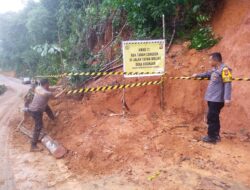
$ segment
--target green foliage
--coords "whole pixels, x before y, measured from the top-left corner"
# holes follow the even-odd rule
[[[0,67],[7,70],[11,69],[15,70],[18,76],[23,76],[27,75],[31,76],[35,76],[39,71],[40,64],[44,65],[53,60],[52,56],[46,59],[42,57],[35,51],[31,47],[41,43],[52,42],[57,40],[57,32],[55,19],[53,19],[53,14],[44,8],[40,3],[35,3],[30,0],[25,9],[19,13],[5,13],[0,16]],[[45,69],[49,67],[44,66]]]
[[[190,31],[193,27],[197,25],[196,17],[202,13],[213,13],[215,6],[215,1],[211,0],[210,2],[203,0],[157,0],[153,1],[149,0],[107,0],[105,1],[115,8],[124,10],[127,14],[128,21],[134,30],[137,38],[158,38],[162,37],[162,15],[165,15],[167,33],[171,33],[173,22],[176,19],[178,31]]]
[[[29,10],[26,27],[31,38],[34,42],[36,44],[44,43],[45,38],[46,40],[46,42],[50,43],[54,42],[57,38],[57,30],[56,23],[52,16],[47,9],[42,6],[38,6],[30,11]]]
[[[50,44],[46,43],[42,45],[37,45],[32,48],[34,50],[38,52],[42,57],[46,56],[50,54],[51,55],[57,55],[63,52],[63,49],[61,48],[56,44]]]
[[[199,25],[203,25],[203,24],[208,22],[210,19],[210,17],[205,15],[200,15],[196,17],[197,22]]]
[[[100,69],[100,65],[89,65],[83,62],[81,62],[78,67],[73,67],[70,72],[75,72],[73,73],[82,72],[98,72]],[[70,79],[70,83],[71,85],[76,87],[80,85],[81,85],[82,80],[83,81],[85,81],[91,77],[89,76],[71,76]]]
[[[191,37],[191,43],[190,48],[194,48],[195,49],[200,50],[212,47],[213,46],[218,43],[219,39],[214,37],[214,35],[211,27],[209,26],[208,21],[210,21],[210,17],[205,15],[198,15],[196,19],[198,23],[198,28],[194,30],[194,31]]]
[[[212,47],[213,46],[217,43],[218,43],[218,39],[215,39],[212,31],[211,27],[204,27],[200,28],[193,33],[193,36],[191,40],[191,46],[189,47],[199,50]]]
[[[104,62],[106,62],[105,57],[101,54],[95,55],[94,50],[98,42],[99,46],[103,45],[105,37],[105,30],[108,23],[112,23],[113,36],[116,36],[126,21],[133,32],[135,39],[149,39],[162,37],[162,15],[165,14],[166,26],[166,36],[168,40],[172,33],[174,19],[176,22],[177,37],[181,38],[190,39],[191,32],[194,31],[191,36],[192,45],[195,49],[210,47],[216,42],[212,37],[212,31],[206,26],[215,8],[215,0],[142,0],[41,0],[36,3],[30,0],[24,10],[18,13],[10,13],[0,14],[0,67],[4,69],[14,69],[20,77],[26,75],[33,76],[38,75],[57,74],[62,72],[79,71],[98,71]],[[90,59],[97,59],[100,64],[95,66],[88,64]],[[77,83],[88,78],[73,78],[72,81]],[[119,42],[123,39],[119,37],[115,42]]]

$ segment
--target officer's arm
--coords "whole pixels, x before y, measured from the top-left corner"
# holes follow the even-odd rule
[[[212,71],[206,71],[208,72],[201,73],[196,75],[195,77],[198,78],[209,78],[210,79]]]
[[[58,93],[53,92],[53,94],[52,92],[50,98],[53,99],[55,99],[61,96],[66,90],[65,88],[64,90],[62,90]]]
[[[64,90],[63,90],[57,94],[53,96],[55,97],[53,98],[57,98],[61,96],[66,90],[65,88]]]
[[[232,87],[232,83],[231,82],[228,82],[224,83],[224,98],[225,102],[230,102],[231,100],[231,95]]]

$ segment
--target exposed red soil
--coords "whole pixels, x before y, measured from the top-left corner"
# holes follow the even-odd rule
[[[233,68],[233,75],[237,77],[250,77],[250,55],[249,51],[250,47],[250,1],[244,0],[235,1],[233,0],[229,0],[224,2],[224,6],[222,10],[217,12],[214,18],[213,24],[215,32],[220,36],[222,36],[222,39],[220,43],[211,50],[214,51],[218,51],[222,52],[226,64]],[[248,132],[250,129],[249,120],[250,122],[250,101],[248,101],[250,94],[250,82],[235,82],[233,85],[233,103],[230,109],[225,109],[222,118],[222,123],[225,128],[229,130],[239,131],[239,130],[243,131],[247,130]]]
[[[46,120],[45,125],[50,134],[67,148],[69,152],[66,158],[69,168],[73,171],[80,174],[107,174],[117,171],[132,175],[134,168],[166,168],[170,173],[179,170],[181,174],[186,168],[187,175],[191,175],[190,189],[203,189],[217,189],[212,185],[207,183],[206,177],[212,180],[213,175],[231,187],[237,182],[247,185],[250,180],[249,155],[245,149],[250,146],[244,142],[249,140],[248,136],[250,111],[250,102],[248,98],[250,91],[248,82],[233,82],[233,102],[231,107],[223,109],[222,120],[222,142],[217,147],[203,145],[199,140],[202,135],[206,134],[206,128],[204,122],[204,117],[206,113],[206,105],[203,98],[208,81],[195,81],[167,80],[165,84],[165,111],[160,110],[160,86],[152,86],[127,89],[125,95],[126,102],[129,109],[123,117],[122,100],[122,91],[118,90],[104,93],[100,92],[86,95],[79,101],[65,97],[51,103],[52,107],[59,115],[56,123]],[[208,53],[215,51],[221,51],[226,64],[233,68],[233,75],[241,77],[249,75],[250,71],[249,63],[250,59],[249,49],[250,45],[250,2],[246,0],[227,0],[224,5],[215,16],[213,23],[216,34],[223,37],[219,44],[209,50],[201,51],[189,50],[186,43],[173,46],[167,58],[166,63],[167,72],[169,76],[187,76],[210,69],[207,63]],[[92,87],[125,82],[143,81],[136,78],[123,80],[121,76],[109,77],[102,78],[91,84]],[[173,173],[173,181],[180,177],[181,184],[185,178]],[[175,183],[171,182],[169,187],[177,189]],[[178,167],[178,170],[171,170],[170,167]],[[154,80],[159,79],[156,77],[145,80]],[[186,180],[186,187],[189,187]],[[203,183],[199,179],[204,179]]]

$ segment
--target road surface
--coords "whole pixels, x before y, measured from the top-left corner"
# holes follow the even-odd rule
[[[21,84],[19,80],[12,78],[5,77],[0,75],[0,84],[5,84],[8,88],[8,89],[4,94],[0,96],[0,105],[1,103],[0,112],[0,146],[1,144],[0,153],[0,189],[8,190],[12,190],[16,189],[14,179],[13,171],[11,166],[12,164],[9,157],[10,157],[8,140],[9,138],[9,124],[10,120],[13,116],[18,110],[19,107],[21,106],[23,94],[27,91],[28,87]]]
[[[14,118],[20,117],[20,113],[19,113],[23,103],[23,97],[30,86],[21,84],[21,81],[16,79],[7,77],[0,75],[0,84],[4,84],[9,88],[4,94],[0,96],[0,171],[0,190],[25,190],[29,189],[44,190],[69,190],[73,189],[80,190],[96,190],[98,185],[99,189],[110,189],[110,187],[115,187],[112,189],[120,189],[120,180],[125,184],[124,179],[120,179],[119,176],[112,177],[108,176],[104,176],[100,179],[88,180],[71,173],[65,164],[64,159],[57,160],[46,151],[35,153],[29,152],[30,140],[19,132],[13,132],[13,128],[15,127],[11,121]],[[122,189],[128,190],[132,188],[127,183],[127,187]],[[115,183],[109,179],[113,179],[118,182]]]

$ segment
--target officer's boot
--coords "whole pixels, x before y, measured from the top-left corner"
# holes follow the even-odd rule
[[[206,136],[202,138],[202,141],[207,143],[211,143],[215,144],[217,142],[216,137],[214,137]]]

